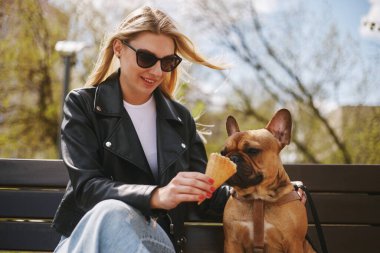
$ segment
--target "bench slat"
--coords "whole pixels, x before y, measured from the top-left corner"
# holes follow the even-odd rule
[[[364,226],[331,226],[323,226],[325,237],[329,252],[338,253],[348,253],[369,252],[373,252],[380,248],[380,242],[379,238],[380,232],[380,227]],[[224,236],[222,227],[188,226],[186,229],[186,236],[189,242],[186,247],[186,252],[192,253],[193,252],[218,253],[223,252],[223,248]],[[320,250],[319,242],[314,225],[309,228],[309,233],[312,243]]]
[[[312,197],[317,209],[319,218],[322,223],[360,224],[367,224],[380,225],[380,196],[378,195],[344,194],[323,194],[313,193]],[[63,195],[63,190],[59,192],[23,191],[13,191],[7,190],[5,191],[0,191],[0,199],[2,199],[2,204],[0,207],[0,217],[29,218],[41,218],[52,219]],[[203,221],[198,217],[192,216],[190,221]],[[308,215],[310,224],[314,222],[309,209]],[[221,222],[221,220],[210,220],[216,222]],[[361,208],[352,208],[357,206]]]
[[[46,219],[52,219],[63,196],[64,190],[55,192],[47,191],[28,191],[20,190],[16,191],[12,190],[0,190],[0,197],[1,201],[0,210],[0,217],[11,218],[23,218]]]
[[[65,187],[69,179],[67,171],[64,164],[62,160],[47,160],[25,159],[0,159],[0,187],[8,186],[11,187],[19,187],[17,186],[26,187]]]
[[[201,253],[219,253],[223,252],[224,243],[224,239],[223,228],[220,226],[214,227],[208,226],[210,227],[198,226],[186,226],[186,234],[187,242],[185,250],[186,253],[193,253],[197,252]]]
[[[380,225],[380,195],[354,194],[344,194],[342,193],[336,194],[316,193],[312,193],[312,199],[316,207],[320,222],[326,224],[365,224]],[[221,223],[222,219],[216,219],[208,218],[210,219],[201,218],[194,212],[190,212],[189,222],[216,222]],[[309,223],[314,223],[314,220],[311,214],[308,202],[306,205],[308,213],[308,219]]]
[[[380,184],[377,183],[378,178],[380,178],[380,165],[332,165],[308,164],[304,165],[300,164],[286,164],[285,167],[289,175],[292,180],[301,180],[311,191],[332,192],[357,192],[380,193]],[[68,180],[68,174],[62,160],[47,160],[25,159],[0,159],[0,186],[15,186],[19,185],[24,186],[50,186],[65,187]],[[326,178],[326,169],[330,175]]]
[[[26,223],[2,222],[0,225],[0,248],[8,250],[53,250],[59,241],[59,235],[52,230],[49,223]],[[373,252],[373,250],[380,247],[380,241],[378,237],[380,233],[380,227],[364,226],[324,226],[323,229],[328,247],[329,252],[340,253]],[[186,236],[189,242],[186,247],[186,252],[207,252],[212,253],[223,252],[223,244],[224,238],[222,226],[186,226]],[[319,242],[314,227],[310,227],[309,232],[313,243],[319,248]]]
[[[313,193],[312,198],[317,210],[318,216],[321,223],[334,224],[365,224],[380,225],[380,195],[351,194],[333,194]],[[308,215],[308,219],[309,223],[315,223],[310,211],[309,205],[307,203]]]
[[[380,232],[380,227],[370,226],[343,226],[323,226],[323,230],[325,237],[327,246],[330,253],[364,253],[377,252],[380,247],[380,242],[379,238]],[[320,253],[319,243],[315,228],[309,228],[309,233],[312,241],[317,247]]]
[[[300,180],[312,191],[329,192],[352,192],[375,193],[380,193],[380,185],[378,181],[380,177],[380,165],[338,165],[302,164],[286,164],[285,168],[291,180],[295,181]]]
[[[54,249],[57,245],[60,239],[59,234],[54,231],[50,226],[50,223],[37,223],[5,222],[0,222],[0,249],[9,250],[25,250],[46,251],[50,251]]]
[[[302,181],[312,193],[313,199],[316,205],[321,222],[324,223],[323,229],[330,252],[344,253],[363,252],[371,252],[380,247],[380,215],[380,185],[377,181],[380,177],[380,165],[339,165],[287,164],[285,167],[291,179]],[[8,221],[3,218],[13,218],[48,219],[52,218],[61,199],[68,180],[67,172],[62,160],[6,159],[0,159],[0,219],[0,242],[0,249],[13,250],[34,250],[41,251],[54,249],[59,240],[58,234],[51,229],[49,222],[14,222]],[[213,224],[203,226],[186,223],[188,241],[187,252],[223,252],[223,227]],[[313,242],[318,244],[314,226],[310,225],[310,234]],[[192,221],[205,221],[193,216]],[[21,188],[18,190],[12,190],[3,188]],[[48,191],[35,188],[50,188]],[[313,219],[309,216],[309,220],[312,224]],[[50,189],[59,187],[58,191]]]

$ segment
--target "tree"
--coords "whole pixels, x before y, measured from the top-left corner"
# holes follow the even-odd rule
[[[343,37],[339,34],[334,24],[330,22],[323,15],[320,20],[318,15],[308,16],[304,6],[288,9],[275,15],[258,15],[254,1],[206,1],[198,0],[189,17],[198,23],[198,29],[203,31],[202,36],[209,36],[210,41],[219,45],[231,54],[239,66],[239,70],[235,76],[223,76],[231,85],[233,95],[229,95],[228,103],[233,113],[239,115],[246,122],[251,122],[250,118],[264,126],[277,107],[287,107],[292,111],[294,124],[293,135],[293,142],[298,155],[296,161],[319,163],[328,161],[319,153],[329,153],[335,155],[335,162],[344,163],[350,163],[357,162],[344,136],[337,134],[340,130],[333,126],[334,119],[330,119],[325,109],[325,102],[334,101],[337,105],[341,103],[340,90],[349,84],[354,92],[362,91],[378,80],[375,69],[363,63],[358,47],[351,38]],[[315,29],[320,24],[324,25],[326,29]],[[371,138],[366,142],[373,142]]]
[[[132,2],[130,1],[122,1],[118,0],[112,1],[102,1],[84,0],[80,1],[74,0],[62,0],[52,2],[56,7],[64,11],[69,16],[70,22],[70,27],[65,35],[65,39],[85,42],[89,47],[82,51],[77,65],[73,69],[71,87],[72,88],[82,87],[86,81],[88,76],[95,64],[99,50],[104,39],[108,34],[113,31],[122,19],[129,13],[140,5],[142,1],[136,0]],[[112,14],[110,16],[110,12],[104,10],[110,10]]]
[[[57,144],[61,95],[62,90],[57,67],[60,59],[54,48],[56,42],[63,39],[62,35],[66,34],[68,23],[67,17],[57,9],[53,8],[45,1],[32,0],[28,1],[17,0],[17,1],[0,1],[1,14],[0,19],[1,29],[0,52],[1,56],[0,65],[0,94],[1,98],[0,110],[1,114],[0,123],[0,157],[49,158],[57,158]]]

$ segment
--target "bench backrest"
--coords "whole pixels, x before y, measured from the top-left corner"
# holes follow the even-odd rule
[[[312,193],[312,197],[316,205],[327,243],[330,252],[371,252],[380,247],[380,165],[325,165],[303,164],[289,164],[284,166],[292,180],[301,180]],[[59,240],[59,235],[50,228],[50,223],[64,192],[68,178],[65,166],[61,160],[0,159],[0,250],[53,250]],[[221,220],[206,220],[193,216],[186,222],[187,230],[187,252],[223,252],[223,232]],[[318,242],[312,218],[309,211],[309,233],[314,243],[318,246]]]
[[[0,249],[17,250],[53,250],[59,241],[59,236],[50,226],[53,217],[63,195],[68,179],[68,175],[65,166],[61,160],[39,160],[17,159],[0,159]]]
[[[286,164],[285,168],[292,181],[302,181],[311,193],[322,226],[329,252],[336,253],[376,252],[380,247],[380,165],[328,165],[306,164]],[[217,252],[223,252],[223,232],[221,223],[210,223],[195,216],[188,223],[188,240],[197,242],[196,250],[192,252],[209,252],[208,249],[213,248],[218,248]],[[321,253],[313,218],[310,211],[310,207],[307,205],[309,224],[309,234],[313,243]],[[211,238],[207,241],[205,238]]]

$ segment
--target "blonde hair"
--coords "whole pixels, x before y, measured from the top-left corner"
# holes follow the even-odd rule
[[[123,20],[117,30],[104,41],[103,45],[94,68],[89,76],[85,86],[96,86],[103,81],[116,70],[115,58],[113,48],[113,43],[116,39],[123,40],[132,40],[139,34],[143,32],[150,32],[167,36],[173,39],[177,54],[191,62],[203,65],[213,69],[220,70],[224,68],[211,63],[198,53],[197,53],[191,40],[183,34],[178,31],[172,19],[160,10],[145,6],[134,11]],[[172,97],[176,87],[179,73],[178,67],[176,69],[169,73],[168,77],[160,86],[161,89],[166,96]]]

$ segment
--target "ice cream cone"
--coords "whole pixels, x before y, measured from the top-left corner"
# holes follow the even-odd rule
[[[232,162],[229,158],[219,155],[221,154],[215,153],[211,153],[208,161],[205,174],[214,180],[213,186],[216,190],[218,188],[233,175],[235,174],[237,170],[236,168],[236,164]],[[202,203],[204,201],[199,201],[198,204]]]

